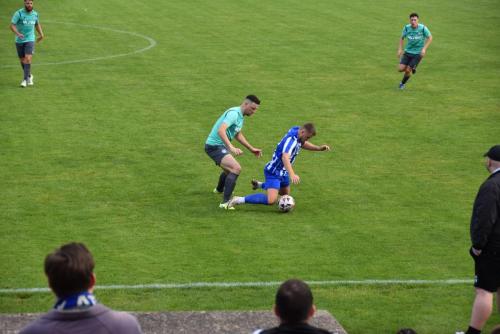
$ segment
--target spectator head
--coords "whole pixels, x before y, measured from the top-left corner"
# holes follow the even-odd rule
[[[403,328],[399,330],[396,334],[417,334],[416,331],[410,328]]]
[[[92,255],[84,244],[72,242],[62,246],[46,256],[44,267],[48,280],[49,285],[55,294],[60,298],[84,291],[91,291],[95,283],[95,276],[93,272],[94,266],[94,261]]]
[[[303,281],[296,279],[290,279],[283,283],[282,283],[277,292],[276,296],[274,309],[275,313],[282,323],[293,324],[297,324],[306,322],[315,314],[315,307],[313,303],[313,298],[312,293],[308,285]]]
[[[500,168],[500,145],[495,145],[490,148],[484,155],[486,158],[486,168],[491,172],[492,172],[498,168]]]

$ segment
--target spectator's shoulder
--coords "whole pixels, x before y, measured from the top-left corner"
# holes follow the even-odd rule
[[[100,320],[106,327],[110,328],[114,332],[125,334],[136,334],[142,333],[139,323],[136,317],[126,312],[112,310],[108,308],[108,311],[104,313],[100,316]]]
[[[47,316],[51,313],[47,313],[36,319],[20,330],[19,334],[43,334],[47,333],[48,334],[52,333],[53,328],[49,326],[48,327]]]

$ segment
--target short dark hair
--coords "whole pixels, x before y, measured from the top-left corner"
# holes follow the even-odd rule
[[[277,292],[275,302],[278,314],[282,322],[292,324],[300,323],[307,320],[309,312],[313,305],[313,298],[312,293],[308,285],[303,281],[296,279],[290,279],[282,283]]]
[[[403,328],[399,330],[396,334],[417,334],[416,331],[410,328]]]
[[[89,289],[91,284],[91,277],[95,264],[91,253],[83,243],[72,242],[62,246],[46,256],[44,266],[46,276],[47,275],[50,287],[58,297],[65,297]]]
[[[253,94],[246,96],[246,99],[251,101],[252,102],[258,104],[259,106],[261,102],[259,98],[255,95],[251,95]]]
[[[313,123],[307,123],[303,125],[302,128],[306,130],[308,133],[313,135],[314,136],[316,135],[316,131],[315,127]]]
[[[414,12],[409,15],[410,20],[412,17],[416,17],[419,18],[419,15],[415,12]]]

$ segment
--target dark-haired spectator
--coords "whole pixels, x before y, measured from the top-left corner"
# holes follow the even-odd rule
[[[280,322],[279,326],[272,328],[263,330],[261,329],[254,332],[253,334],[331,334],[329,331],[309,325],[308,322],[313,316],[316,310],[313,300],[312,292],[306,283],[297,279],[290,279],[283,283],[278,289],[275,300],[274,311]]]
[[[57,300],[53,309],[30,324],[22,330],[19,334],[60,334],[64,333],[93,334],[138,334],[142,333],[140,326],[136,318],[127,313],[114,311],[98,303],[93,293],[96,278],[93,272],[94,262],[92,255],[83,243],[70,243],[64,245],[47,255],[44,266],[50,288],[55,293]]]

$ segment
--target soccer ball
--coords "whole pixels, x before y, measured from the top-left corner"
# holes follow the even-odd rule
[[[294,208],[295,204],[294,198],[288,195],[282,195],[278,202],[278,209],[282,212],[288,212],[292,210]]]

